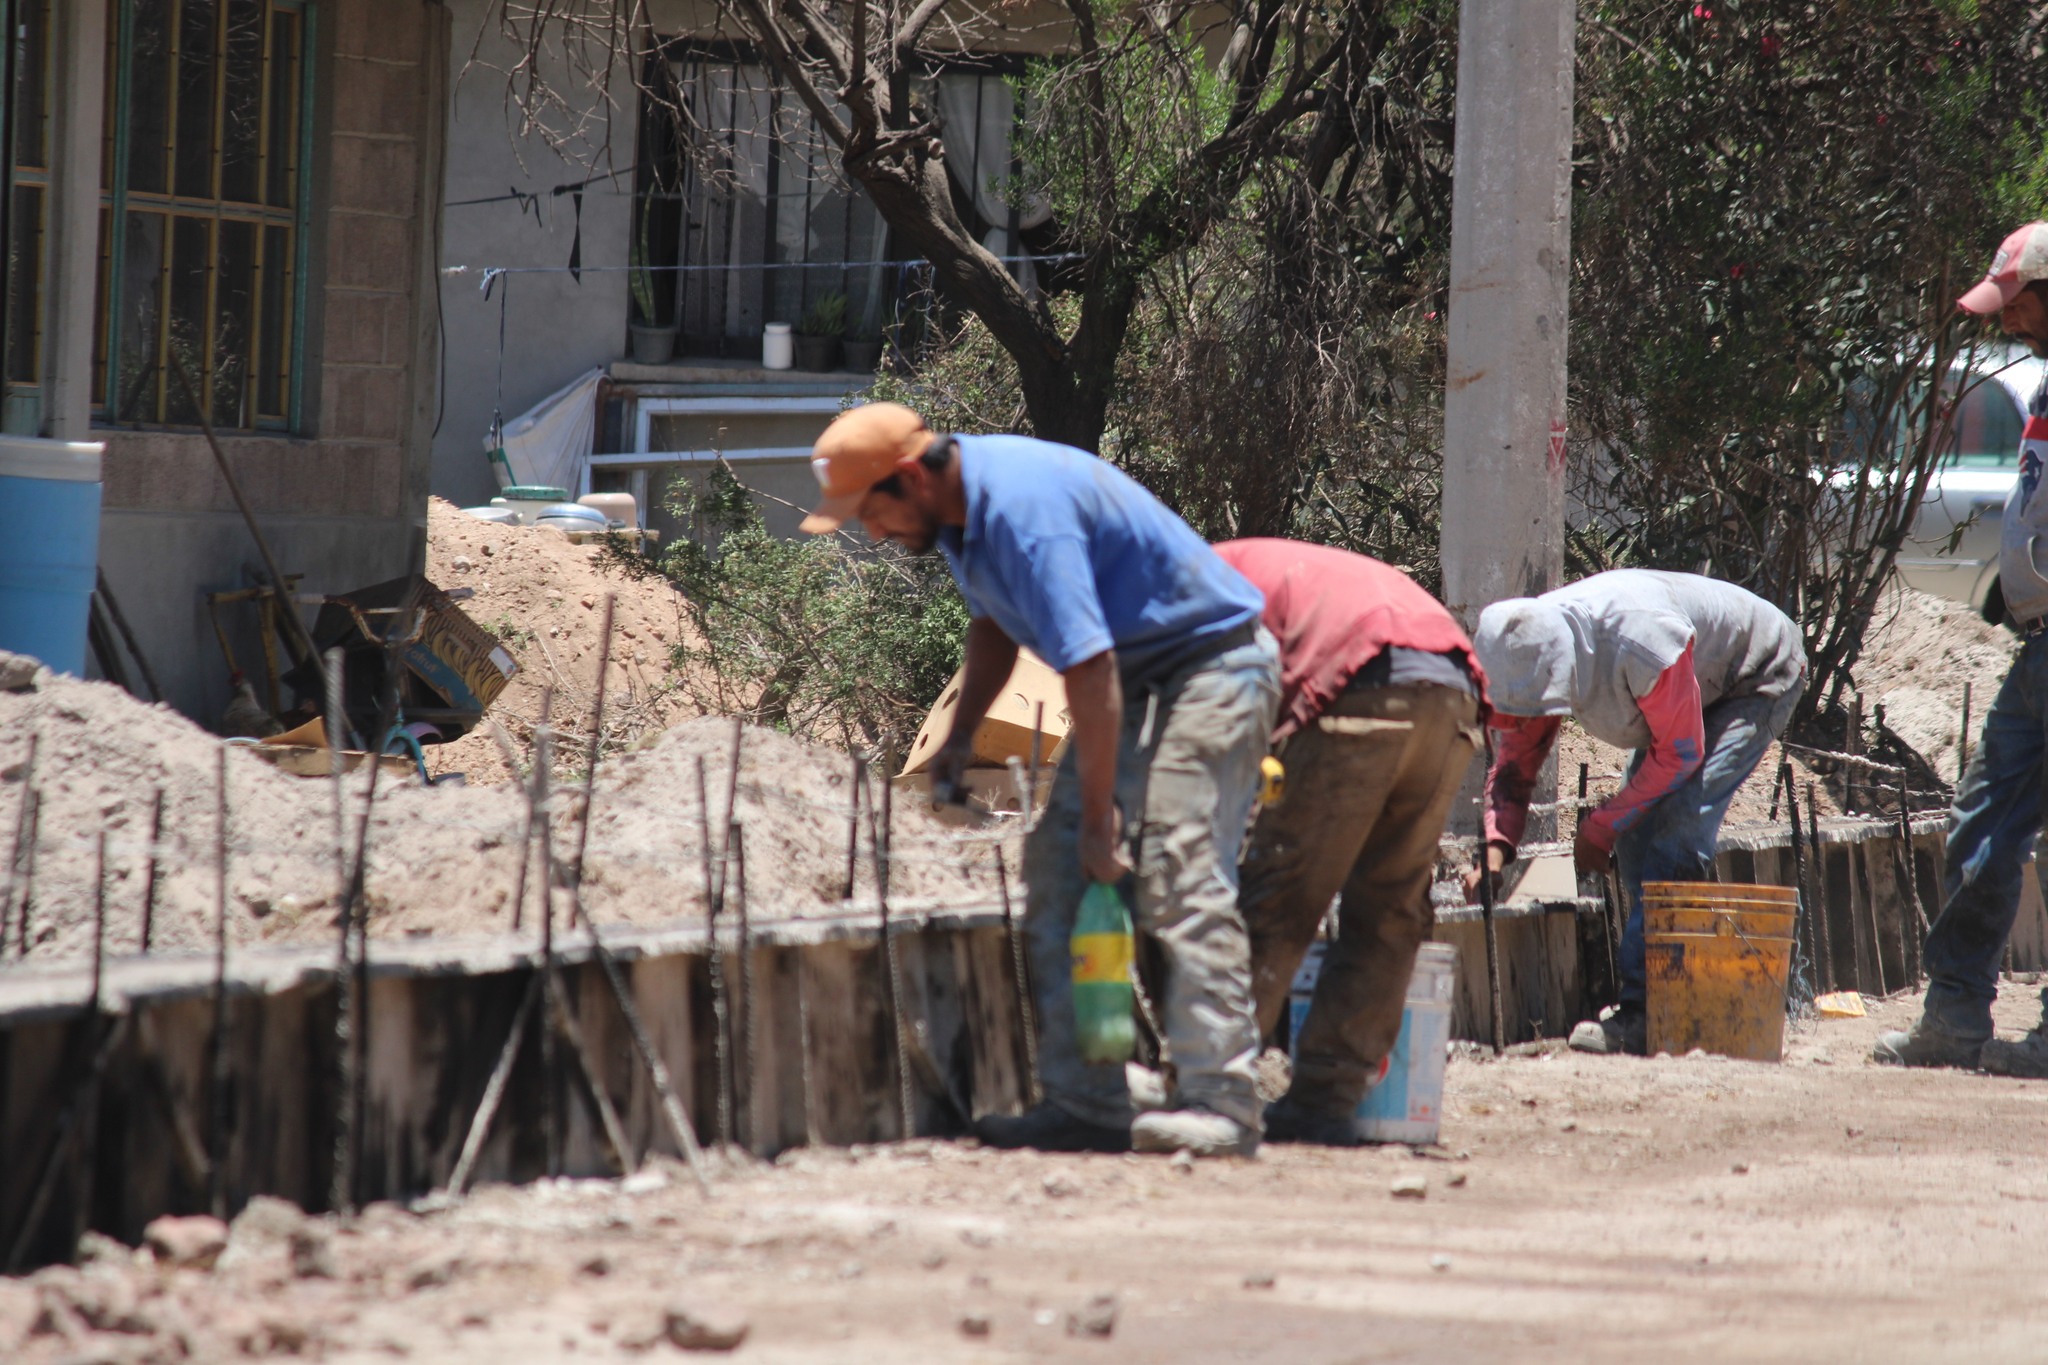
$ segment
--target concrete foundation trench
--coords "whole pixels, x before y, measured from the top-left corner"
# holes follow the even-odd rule
[[[494,1122],[473,1161],[472,1181],[524,1181],[547,1173],[551,1135],[562,1174],[609,1175],[618,1167],[591,1085],[609,1100],[629,1162],[680,1150],[625,1016],[586,935],[558,936],[556,969],[584,1046],[543,1048],[539,1010],[521,1010],[541,962],[530,937],[372,943],[356,1122],[348,1125],[337,1040],[335,954],[307,948],[236,951],[219,975],[212,957],[158,955],[109,960],[96,984],[89,963],[11,969],[0,981],[0,1245],[14,1269],[66,1258],[87,1228],[133,1243],[158,1214],[235,1208],[262,1192],[317,1210],[332,1206],[338,1160],[353,1160],[353,1202],[421,1195],[446,1186],[517,1018],[525,1031]],[[1021,958],[1001,905],[898,909],[885,934],[873,908],[828,919],[757,923],[743,951],[730,933],[714,944],[701,926],[606,934],[622,982],[699,1143],[734,1142],[764,1157],[801,1144],[849,1144],[964,1132],[972,1115],[1020,1108],[1031,1084],[1027,1024],[1020,1007]],[[1821,917],[1801,922],[1802,952],[1815,943],[1806,989],[1888,993],[1918,984],[1919,917],[1938,904],[1943,819],[1919,818],[1905,850],[1895,822],[1843,819],[1820,828]],[[1601,900],[1512,903],[1495,914],[1508,1042],[1559,1036],[1611,996],[1613,918]],[[1462,907],[1440,913],[1436,937],[1460,949],[1454,1036],[1492,1038],[1482,915]],[[1792,883],[1792,852],[1785,832],[1730,831],[1719,858],[1723,880]],[[2048,968],[2048,921],[2032,876],[2010,967],[2023,972]]]

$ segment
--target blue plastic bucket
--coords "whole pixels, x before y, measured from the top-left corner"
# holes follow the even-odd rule
[[[0,538],[0,650],[34,656],[55,670],[76,675],[84,673],[90,599],[95,587],[101,502],[102,445],[0,435],[0,506],[9,532]]]

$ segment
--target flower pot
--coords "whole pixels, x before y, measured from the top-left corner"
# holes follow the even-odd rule
[[[794,346],[794,367],[800,371],[823,372],[837,369],[840,362],[841,339],[836,336],[812,336],[798,335],[793,338]]]
[[[645,365],[666,365],[673,358],[676,335],[674,326],[652,326],[633,323],[629,327],[633,363]]]
[[[862,373],[873,373],[879,365],[884,351],[884,342],[879,338],[867,339],[848,339],[843,343],[845,368]]]

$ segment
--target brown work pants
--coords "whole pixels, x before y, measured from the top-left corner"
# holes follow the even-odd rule
[[[1297,970],[1333,898],[1341,893],[1337,936],[1328,949],[1297,1046],[1290,1099],[1312,1113],[1352,1113],[1398,1036],[1416,954],[1434,926],[1430,889],[1444,821],[1478,743],[1477,702],[1456,689],[1420,684],[1355,689],[1342,694],[1316,719],[1288,739],[1282,756],[1286,771],[1283,798],[1259,813],[1240,869],[1240,903],[1250,936],[1255,1007],[1262,1037],[1271,1039]]]

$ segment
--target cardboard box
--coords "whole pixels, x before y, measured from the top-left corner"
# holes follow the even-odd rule
[[[1012,756],[1030,764],[1035,723],[1042,713],[1041,763],[1056,766],[1067,735],[1069,720],[1062,677],[1034,654],[1020,649],[1015,668],[973,737],[974,766],[1003,767]],[[952,678],[927,717],[907,755],[900,776],[924,772],[951,729],[964,673],[964,666]]]

